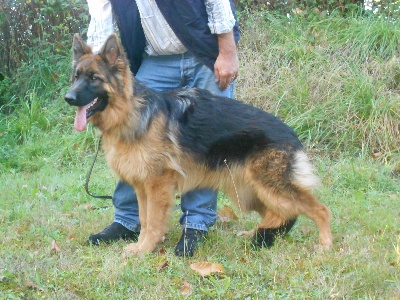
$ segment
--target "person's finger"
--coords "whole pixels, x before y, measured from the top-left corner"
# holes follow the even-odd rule
[[[219,82],[219,86],[220,90],[224,91],[228,86],[230,82],[229,81],[226,77],[221,77],[220,81]]]
[[[219,86],[221,90],[225,90],[235,79],[236,81],[237,75],[237,74],[233,75],[227,75],[223,77],[222,78],[219,82]]]
[[[220,81],[220,77],[219,70],[220,69],[216,68],[214,69],[215,81],[217,83],[221,82]]]

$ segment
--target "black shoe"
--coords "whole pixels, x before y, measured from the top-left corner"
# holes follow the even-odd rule
[[[137,240],[138,236],[139,236],[139,232],[132,231],[128,229],[122,225],[116,222],[113,222],[112,224],[107,227],[101,232],[97,234],[91,235],[88,240],[90,244],[98,246],[100,243],[104,243],[108,244],[114,242],[115,242],[121,239],[126,240]]]
[[[207,231],[198,230],[190,228],[187,228],[183,230],[182,235],[178,243],[175,248],[175,252],[174,250],[176,256],[183,256],[192,257],[194,253],[197,248],[200,241],[206,238],[207,234]]]

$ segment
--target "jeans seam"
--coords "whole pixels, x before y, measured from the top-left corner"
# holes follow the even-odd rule
[[[115,218],[114,222],[115,222],[120,224],[129,230],[134,231],[140,231],[140,226],[141,225],[137,224],[132,225],[118,218]]]
[[[208,227],[206,225],[202,224],[186,223],[182,225],[182,228],[185,229],[189,228],[197,230],[206,231],[208,231]]]

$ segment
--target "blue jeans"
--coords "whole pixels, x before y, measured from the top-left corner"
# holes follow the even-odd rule
[[[189,53],[184,54],[160,56],[149,56],[145,57],[135,77],[149,87],[159,91],[168,90],[185,87],[196,87],[205,89],[217,95],[233,98],[234,90],[234,82],[225,91],[221,91],[218,85],[215,81],[214,73],[197,59]],[[209,226],[215,225],[217,217],[216,213],[217,203],[217,191],[206,189],[197,189],[181,195],[181,204],[182,214],[180,218],[180,224],[185,228],[190,228],[207,231]],[[114,192],[113,199],[113,203],[115,207],[115,214],[114,221],[133,231],[140,231],[140,227],[138,211],[138,204],[135,192],[129,184],[119,181]]]

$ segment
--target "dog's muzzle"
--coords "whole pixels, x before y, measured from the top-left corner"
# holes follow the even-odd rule
[[[65,96],[64,100],[70,105],[75,106],[77,105],[76,100],[76,93],[71,91],[70,92],[69,90]]]

